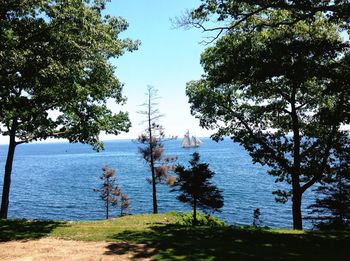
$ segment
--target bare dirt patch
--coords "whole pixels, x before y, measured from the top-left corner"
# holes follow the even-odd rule
[[[66,240],[51,238],[43,238],[38,240],[27,240],[3,242],[0,243],[0,260],[19,261],[45,261],[50,260],[57,261],[75,261],[80,260],[89,261],[93,261],[97,260],[102,261],[116,260],[120,261],[129,260],[150,260],[155,253],[155,249],[142,244],[114,243],[116,242],[89,242]]]

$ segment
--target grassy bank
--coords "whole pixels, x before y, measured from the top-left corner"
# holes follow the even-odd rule
[[[284,259],[335,260],[342,260],[350,256],[349,244],[350,240],[350,233],[342,232],[323,233],[286,230],[270,230],[266,229],[238,228],[225,226],[219,227],[202,226],[194,228],[178,224],[178,217],[173,213],[153,215],[133,215],[106,221],[63,222],[55,221],[0,220],[0,241],[36,239],[43,237],[53,237],[67,239],[90,241],[105,241],[110,242],[110,247],[113,253],[117,255],[129,251],[134,243],[142,243],[155,248],[154,257],[161,260],[226,260],[249,259],[260,259],[269,260]],[[111,242],[125,242],[121,244],[116,244]]]

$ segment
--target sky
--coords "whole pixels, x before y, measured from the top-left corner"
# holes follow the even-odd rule
[[[186,30],[182,28],[175,29],[171,21],[177,16],[181,16],[186,10],[198,6],[200,1],[179,0],[175,1],[165,0],[130,0],[126,1],[120,0],[114,0],[107,6],[107,12],[115,16],[121,16],[129,22],[129,28],[120,36],[142,41],[138,51],[126,53],[120,58],[113,60],[113,64],[117,66],[116,75],[125,85],[123,92],[128,100],[124,107],[117,106],[110,102],[109,107],[116,111],[120,109],[128,112],[133,126],[128,133],[122,134],[115,137],[102,135],[101,139],[126,138],[135,138],[144,130],[145,126],[140,124],[145,117],[137,113],[146,99],[145,93],[148,85],[154,86],[158,91],[159,97],[159,109],[164,116],[160,121],[168,135],[183,136],[188,128],[192,134],[202,137],[210,136],[210,132],[199,127],[199,121],[190,114],[190,108],[185,92],[186,82],[199,79],[203,72],[200,62],[200,55],[207,46],[200,42],[206,37],[199,29]]]
[[[122,56],[110,62],[116,66],[115,76],[124,84],[123,94],[128,98],[124,106],[116,105],[112,100],[107,103],[113,112],[127,111],[133,126],[128,133],[123,133],[117,136],[103,134],[99,137],[103,140],[124,139],[136,139],[146,126],[141,124],[145,117],[136,112],[143,108],[139,105],[145,103],[146,94],[148,84],[158,89],[159,98],[159,110],[165,116],[160,119],[160,123],[165,129],[166,135],[182,137],[188,128],[190,133],[199,137],[205,137],[210,136],[211,132],[199,127],[199,121],[192,116],[185,92],[186,82],[200,79],[203,72],[200,62],[200,55],[208,46],[200,42],[205,39],[205,34],[198,29],[185,30],[184,28],[175,28],[171,20],[181,15],[187,10],[199,6],[201,0],[178,0],[174,1],[166,0],[112,0],[107,6],[105,13],[110,15],[123,17],[128,21],[129,27],[126,31],[120,34],[120,38],[129,38],[142,42],[138,50],[131,53],[127,52]],[[8,137],[0,136],[0,144],[8,144]]]
[[[182,28],[175,29],[171,19],[181,15],[188,9],[198,6],[200,1],[179,0],[175,1],[165,0],[130,0],[126,1],[118,0],[113,0],[107,7],[107,12],[115,16],[120,16],[126,19],[130,25],[127,31],[121,34],[121,38],[128,37],[142,42],[137,52],[126,53],[120,58],[113,60],[113,64],[117,66],[116,75],[124,84],[124,93],[128,100],[126,104],[122,107],[109,103],[109,107],[116,111],[120,109],[128,112],[133,126],[128,133],[121,134],[116,137],[102,135],[101,139],[111,139],[115,138],[134,139],[144,130],[145,126],[140,124],[144,120],[144,116],[137,113],[143,107],[139,106],[145,102],[147,86],[150,85],[158,89],[159,98],[159,110],[165,116],[159,120],[165,129],[167,135],[183,136],[188,128],[192,134],[202,137],[210,136],[210,132],[199,127],[199,121],[191,115],[187,97],[185,93],[186,82],[200,79],[203,72],[200,62],[200,55],[207,46],[200,42],[206,37],[199,29],[186,30]]]

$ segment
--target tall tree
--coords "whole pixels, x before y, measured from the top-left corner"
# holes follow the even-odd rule
[[[211,209],[217,211],[224,206],[224,202],[223,197],[220,190],[213,184],[212,185],[211,180],[215,173],[209,169],[209,165],[205,163],[199,163],[200,157],[199,153],[196,152],[192,154],[192,158],[189,162],[192,167],[187,169],[181,165],[177,165],[174,171],[178,176],[178,177],[173,185],[172,193],[176,191],[181,193],[177,197],[178,200],[185,203],[189,203],[193,209],[193,217],[192,224],[195,226],[197,223],[197,207],[204,210]]]
[[[106,107],[106,100],[110,98],[114,99],[116,103],[123,103],[125,99],[121,94],[122,85],[114,75],[114,68],[109,62],[110,58],[119,57],[126,51],[131,51],[137,49],[138,43],[128,39],[122,40],[118,38],[119,34],[127,28],[127,22],[121,18],[102,15],[106,1],[71,0],[67,1],[56,0],[26,1],[1,0],[0,11],[0,111],[1,134],[9,136],[9,144],[5,169],[0,218],[7,218],[8,212],[12,165],[16,146],[23,143],[50,138],[65,138],[72,142],[79,142],[91,144],[97,149],[103,147],[97,136],[102,131],[112,134],[117,134],[121,131],[128,131],[130,124],[127,113],[121,112],[115,114]]]
[[[335,159],[336,144],[345,145],[339,141],[348,139],[348,131],[342,130],[341,125],[349,122],[350,79],[349,74],[350,57],[348,43],[342,40],[335,26],[320,15],[312,22],[300,20],[291,25],[283,25],[283,21],[294,14],[287,11],[269,10],[262,16],[253,16],[244,24],[236,26],[234,31],[230,32],[218,39],[214,46],[207,49],[202,55],[201,60],[205,73],[201,80],[188,82],[187,91],[193,114],[200,119],[201,126],[218,130],[213,137],[218,140],[227,135],[244,146],[251,156],[254,163],[270,166],[269,174],[276,176],[276,182],[285,182],[291,185],[291,189],[286,191],[280,190],[275,192],[279,201],[285,202],[292,195],[293,229],[302,229],[302,219],[301,208],[302,196],[305,191],[328,174]],[[277,26],[257,27],[263,22],[280,24]]]
[[[146,109],[138,112],[147,118],[144,122],[148,125],[144,132],[138,137],[138,141],[142,146],[139,147],[139,151],[151,170],[151,178],[150,182],[152,186],[153,213],[158,213],[158,208],[156,186],[157,183],[171,183],[174,179],[167,173],[171,167],[171,163],[176,159],[174,157],[166,156],[164,152],[164,141],[166,141],[164,130],[162,126],[158,124],[159,119],[163,116],[157,107],[158,105],[157,101],[159,98],[157,89],[148,85],[146,94],[147,98],[146,102],[142,106]]]

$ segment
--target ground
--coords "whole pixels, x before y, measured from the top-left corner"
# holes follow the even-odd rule
[[[65,240],[54,238],[43,238],[36,240],[19,240],[0,243],[0,260],[23,261],[45,261],[49,260],[54,261],[76,261],[80,260],[89,261],[93,261],[97,260],[101,261],[118,260],[116,261],[132,260],[130,259],[136,260],[140,259],[145,260],[149,260],[154,253],[154,248],[150,248],[143,244],[129,244],[124,242],[120,243],[102,242],[87,242],[81,241]]]
[[[105,221],[85,221],[77,222],[38,220],[0,220],[0,260],[31,260],[35,261],[46,260],[136,260],[257,260],[348,260],[350,255],[350,231],[341,231],[322,232],[316,231],[297,231],[286,229],[279,229],[229,226],[211,219],[209,223],[200,219],[202,226],[192,227],[188,219],[183,218],[191,216],[187,214],[181,216],[175,213],[167,213],[165,214],[141,215],[132,215]]]

